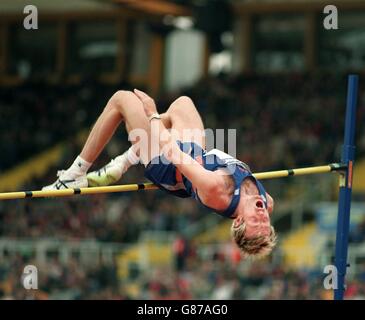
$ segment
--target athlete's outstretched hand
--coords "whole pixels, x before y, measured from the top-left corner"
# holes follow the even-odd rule
[[[153,99],[148,95],[142,91],[138,90],[139,89],[134,89],[134,92],[139,99],[140,99],[143,104],[144,110],[146,114],[147,117],[149,117],[152,115],[157,113],[157,110],[156,105]]]

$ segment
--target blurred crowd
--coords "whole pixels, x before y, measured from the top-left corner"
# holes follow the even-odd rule
[[[123,293],[119,291],[117,286],[118,280],[115,265],[99,265],[95,264],[86,266],[81,266],[76,259],[69,259],[67,264],[61,264],[57,257],[49,258],[46,263],[41,264],[27,255],[16,254],[18,255],[6,255],[0,262],[0,299],[5,299],[9,300],[18,299],[38,300],[55,299],[125,299]],[[27,290],[23,288],[24,274],[24,267],[27,265],[33,265],[37,266],[38,281],[36,290]]]
[[[8,256],[0,262],[0,299],[7,299],[120,299],[127,300],[131,299],[154,300],[189,299],[198,300],[203,299],[226,300],[238,299],[293,300],[331,300],[333,296],[333,291],[324,288],[325,275],[321,269],[294,270],[289,269],[282,264],[267,260],[248,263],[237,258],[237,254],[227,255],[227,246],[219,246],[222,248],[213,250],[207,258],[206,254],[201,254],[202,249],[193,248],[187,252],[183,267],[150,267],[146,270],[139,270],[131,277],[122,281],[118,278],[117,263],[82,265],[75,259],[70,259],[67,264],[62,264],[56,257],[48,259],[47,263],[40,265],[26,255]],[[350,273],[347,278],[347,289],[344,299],[359,300],[365,299],[365,264],[361,264],[355,276]],[[23,266],[33,263],[38,266],[38,290],[25,290],[22,285]]]
[[[201,114],[207,128],[218,129],[237,128],[237,157],[249,164],[252,170],[278,169],[335,162],[339,157],[342,140],[346,95],[346,76],[325,74],[313,76],[290,74],[292,75],[216,77],[202,80],[192,87],[155,97],[159,108],[163,112],[178,95],[187,95],[192,98]],[[31,258],[20,256],[10,256],[0,262],[0,298],[72,298],[76,299],[111,298],[123,299],[138,298],[250,299],[324,299],[328,296],[322,285],[320,273],[286,270],[284,266],[263,263],[245,268],[240,263],[225,259],[218,252],[213,259],[205,260],[192,250],[170,270],[159,269],[139,275],[136,295],[131,295],[116,279],[116,266],[95,265],[89,270],[72,259],[67,265],[62,265],[55,257],[43,267],[41,296],[29,296],[17,283],[22,266]],[[14,239],[51,237],[62,240],[93,239],[104,242],[132,243],[137,241],[141,232],[146,230],[181,231],[202,219],[208,212],[191,201],[171,198],[160,192],[156,195],[145,191],[142,202],[140,193],[58,199],[0,202],[0,236]],[[0,142],[2,153],[0,160],[0,173],[64,140],[68,146],[61,160],[42,177],[28,182],[23,189],[37,189],[55,180],[57,170],[66,168],[78,154],[81,147],[74,139],[81,129],[90,128],[112,94],[119,89],[130,89],[126,84],[116,87],[102,85],[89,81],[80,85],[60,87],[43,84],[27,84],[11,90],[0,88]],[[118,132],[94,166],[99,167],[129,147],[124,129]],[[349,298],[365,297],[365,271],[350,283]],[[357,156],[365,154],[365,127],[357,126]],[[143,181],[143,167],[134,168],[125,176],[124,183]],[[360,89],[358,124],[365,121],[365,97]],[[363,233],[359,232],[355,241],[363,241]]]
[[[41,237],[49,237],[60,240],[93,239],[104,242],[110,242],[129,243],[137,241],[141,231],[147,230],[156,231],[162,230],[167,231],[183,230],[201,218],[202,213],[192,201],[184,201],[178,198],[176,202],[168,201],[166,196],[161,193],[161,197],[152,196],[152,194],[144,194],[144,202],[139,201],[137,194],[133,195],[126,194],[110,196],[104,195],[79,197],[81,198],[56,199],[45,201],[38,199],[0,203],[0,236],[14,239],[25,238],[37,239]]]
[[[347,79],[345,75],[322,74],[313,76],[292,74],[286,75],[218,77],[205,79],[193,86],[179,91],[162,94],[156,99],[159,110],[164,111],[179,95],[187,95],[192,98],[201,114],[207,128],[216,129],[237,129],[237,156],[256,169],[287,167],[330,162],[337,158],[342,141],[346,99]],[[9,168],[60,141],[68,141],[71,145],[79,131],[92,125],[113,93],[121,89],[131,89],[129,85],[124,83],[119,86],[107,86],[86,80],[82,85],[66,86],[54,86],[43,84],[30,84],[11,89],[5,88],[0,89],[0,141],[3,152],[0,162],[0,171]],[[360,93],[358,111],[358,123],[365,121],[365,97],[360,86]],[[363,154],[365,149],[364,130],[363,126],[357,126],[358,153]],[[124,129],[118,131],[116,140],[122,153],[127,146],[127,138]]]
[[[66,139],[72,141],[77,133],[83,128],[90,124],[96,118],[96,106],[101,104],[100,100],[101,95],[92,93],[93,88],[93,84],[89,84],[82,86],[53,86],[45,84],[24,84],[23,86],[12,88],[0,88],[0,141],[3,157],[1,157],[0,166],[1,171],[12,167],[28,159],[33,155],[43,151],[57,143]],[[103,88],[104,91],[108,89]]]
[[[237,151],[238,157],[244,160],[255,170],[282,168],[328,163],[332,162],[340,157],[340,148],[343,141],[343,135],[347,88],[347,79],[345,75],[324,74],[312,76],[294,74],[284,75],[220,77],[204,80],[195,86],[183,92],[192,97],[199,109],[209,128],[237,128]],[[358,156],[364,154],[365,148],[365,134],[363,126],[357,125],[357,148]],[[357,124],[361,124],[365,117],[365,97],[360,87]]]
[[[325,275],[320,269],[297,270],[289,269],[282,264],[267,260],[252,262],[242,261],[234,249],[232,255],[227,255],[227,252],[231,252],[229,244],[213,251],[208,260],[206,255],[199,253],[200,250],[196,250],[187,255],[185,266],[178,271],[158,270],[148,276],[144,275],[140,280],[140,289],[138,298],[147,299],[205,299],[226,300],[233,299],[298,300],[332,299],[333,291],[325,289],[323,283]],[[345,299],[365,299],[365,263],[354,277],[348,277],[348,289]]]
[[[357,244],[365,242],[365,217],[358,225],[357,224],[353,230],[351,230],[349,237],[349,241],[352,243],[357,243]]]

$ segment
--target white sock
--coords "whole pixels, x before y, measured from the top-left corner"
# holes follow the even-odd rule
[[[70,167],[66,170],[65,174],[70,175],[73,177],[81,176],[86,174],[90,167],[91,167],[92,163],[90,163],[85,160],[79,156],[78,156]]]
[[[136,153],[133,146],[131,146],[128,150],[127,152],[128,160],[132,165],[135,165],[139,163],[140,162],[140,158]]]
[[[140,159],[138,155],[135,152],[132,145],[126,152],[125,152],[121,155],[116,157],[114,160],[120,166],[122,170],[122,174],[123,174],[133,165],[135,165],[139,163]]]

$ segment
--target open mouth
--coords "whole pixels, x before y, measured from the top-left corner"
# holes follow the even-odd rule
[[[264,208],[264,206],[263,201],[258,200],[257,202],[256,200],[256,207],[259,208]]]

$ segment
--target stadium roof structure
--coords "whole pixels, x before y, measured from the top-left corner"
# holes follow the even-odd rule
[[[84,13],[91,12],[104,12],[120,10],[149,15],[160,16],[168,15],[183,16],[191,15],[191,11],[187,7],[164,0],[144,1],[146,0],[74,0],[70,1],[58,0],[34,0],[30,3],[26,0],[1,0],[0,7],[0,15],[14,15],[23,13],[24,7],[31,4],[36,7],[42,13],[50,14],[57,13],[65,13],[80,12]]]

